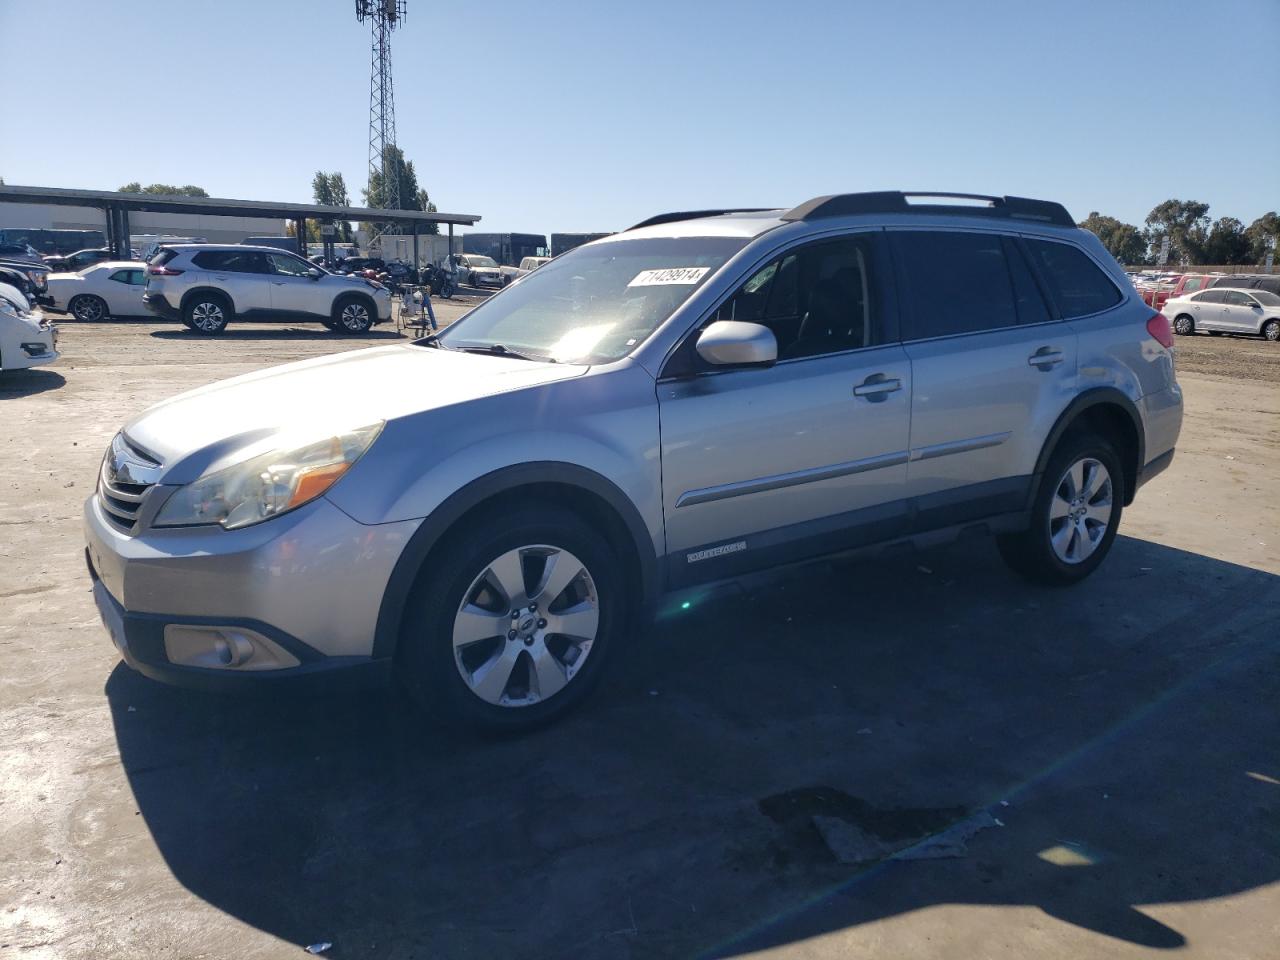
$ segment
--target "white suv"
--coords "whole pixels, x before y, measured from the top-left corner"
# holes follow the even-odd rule
[[[365,333],[373,324],[391,320],[391,297],[386,287],[365,278],[335,275],[289,252],[269,247],[238,245],[186,244],[163,247],[148,262],[143,303],[151,311],[169,319],[179,319],[189,328],[203,334],[220,334],[232,319],[318,321],[337,333]]]

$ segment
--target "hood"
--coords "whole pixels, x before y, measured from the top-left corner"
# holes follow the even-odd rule
[[[169,483],[186,483],[207,471],[251,456],[278,435],[320,438],[336,432],[581,375],[588,367],[537,362],[400,344],[321,357],[263,370],[187,392],[152,407],[126,424],[123,431],[130,441],[166,464],[162,479]]]

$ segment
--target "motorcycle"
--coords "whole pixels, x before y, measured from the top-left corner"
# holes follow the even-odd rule
[[[452,299],[456,289],[456,284],[451,272],[445,270],[438,264],[434,264],[423,270],[425,283],[430,287],[432,294],[445,299]]]

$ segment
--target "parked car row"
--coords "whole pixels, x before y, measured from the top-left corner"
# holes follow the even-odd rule
[[[1261,289],[1280,295],[1280,275],[1258,274],[1189,273],[1176,274],[1134,274],[1130,275],[1143,300],[1156,309],[1162,309],[1168,300],[1191,295],[1198,291],[1216,287],[1228,287],[1244,289]]]
[[[1202,330],[1214,335],[1224,333],[1259,335],[1272,342],[1280,341],[1280,295],[1261,288],[1243,289],[1216,286],[1185,296],[1171,298],[1164,303],[1162,311],[1169,319],[1175,332],[1180,335],[1191,335]]]

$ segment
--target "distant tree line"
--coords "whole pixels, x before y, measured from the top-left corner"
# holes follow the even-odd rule
[[[168,184],[154,183],[144,186],[135,180],[122,186],[116,191],[122,193],[195,197],[209,197],[208,193],[203,188],[193,185],[176,186]]]
[[[1262,265],[1266,259],[1268,238],[1280,237],[1280,215],[1273,211],[1256,219],[1247,227],[1237,218],[1223,217],[1210,222],[1208,203],[1170,199],[1156,206],[1147,216],[1142,228],[1093,211],[1078,225],[1096,234],[1109,252],[1123,264],[1156,264],[1164,236],[1169,238],[1169,264],[1240,265]]]

